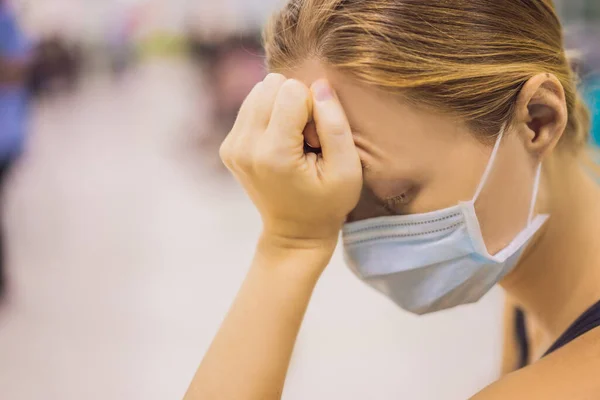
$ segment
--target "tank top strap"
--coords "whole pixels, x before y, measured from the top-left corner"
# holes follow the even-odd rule
[[[595,329],[600,327],[600,300],[596,304],[591,307],[574,322],[549,349],[543,356],[547,356],[583,335]]]

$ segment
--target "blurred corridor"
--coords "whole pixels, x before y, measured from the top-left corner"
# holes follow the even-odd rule
[[[181,398],[241,284],[252,256],[260,225],[259,214],[218,160],[217,149],[248,90],[264,73],[259,45],[259,26],[275,1],[224,1],[219,8],[201,0],[197,11],[185,13],[182,4],[165,24],[143,22],[137,9],[117,20],[107,4],[141,4],[145,2],[97,2],[96,9],[79,20],[84,1],[71,1],[73,10],[64,24],[68,40],[76,39],[86,23],[94,26],[78,44],[85,56],[81,66],[81,76],[69,90],[56,90],[52,79],[46,90],[53,93],[33,102],[28,147],[14,168],[3,191],[2,214],[7,243],[6,270],[8,285],[6,300],[0,303],[0,400],[160,400]],[[496,288],[477,304],[418,318],[408,314],[361,283],[346,268],[339,250],[318,286],[302,327],[283,398],[287,400],[373,399],[448,400],[466,399],[498,377],[502,347],[502,293]],[[52,32],[62,21],[57,7],[30,7],[28,23],[43,33]],[[590,104],[600,105],[597,91],[590,90]],[[214,26],[215,15],[235,15]],[[598,70],[598,57],[589,70]],[[145,4],[168,4],[162,1],[149,1]],[[597,49],[597,40],[588,47]]]
[[[30,148],[11,178],[5,194],[4,221],[10,238],[8,271],[11,283],[9,301],[2,306],[0,317],[0,398],[13,400],[140,399],[169,399],[180,398],[239,286],[251,258],[260,220],[240,189],[207,156],[198,145],[198,134],[208,106],[195,70],[184,61],[154,61],[134,69],[118,84],[101,75],[88,80],[77,92],[40,105],[35,114]],[[298,343],[285,399],[437,398],[462,399],[495,378],[499,357],[500,294],[496,292],[477,305],[419,320],[402,312],[364,286],[348,272],[338,255],[320,284]],[[459,357],[467,369],[457,370],[454,363]],[[478,326],[478,330],[465,330],[464,326]]]

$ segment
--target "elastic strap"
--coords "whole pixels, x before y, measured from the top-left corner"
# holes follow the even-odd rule
[[[502,127],[495,144],[491,155],[474,197],[472,202],[476,202],[480,195],[488,179],[493,167],[506,127],[506,123]],[[528,225],[532,222],[534,217],[535,207],[537,200],[541,178],[542,164],[540,163],[537,168],[534,182],[533,191],[530,207],[528,221]]]
[[[495,161],[506,127],[506,122],[502,127],[497,139],[491,155],[485,170],[473,199],[473,202],[476,202],[480,195],[488,179]]]
[[[542,167],[542,166],[541,162],[538,166],[536,173],[533,190],[532,198],[530,208],[528,223],[531,224],[532,221],[534,216],[535,207],[539,190]]]

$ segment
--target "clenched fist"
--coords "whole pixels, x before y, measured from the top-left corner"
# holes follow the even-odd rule
[[[220,149],[221,159],[243,186],[261,214],[264,226],[264,233],[292,242],[337,240],[338,233],[347,215],[358,203],[362,185],[362,169],[345,113],[328,82],[324,80],[316,81],[310,89],[299,81],[288,79],[278,74],[270,74],[251,91],[241,108],[235,125]],[[307,124],[314,120],[323,154],[305,153],[303,132]]]

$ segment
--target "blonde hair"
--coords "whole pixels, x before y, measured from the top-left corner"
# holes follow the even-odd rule
[[[489,136],[496,134],[504,123],[510,123],[520,90],[529,79],[540,73],[552,73],[559,79],[565,90],[569,121],[561,142],[576,151],[583,149],[588,142],[590,123],[589,112],[577,91],[577,78],[566,57],[562,27],[551,0],[290,0],[282,10],[274,15],[264,34],[268,66],[275,71],[290,69],[309,58],[316,58],[325,65],[346,73],[363,82],[398,94],[409,101],[450,113],[464,120],[476,131]]]

